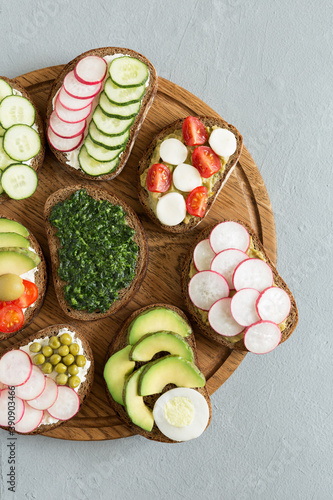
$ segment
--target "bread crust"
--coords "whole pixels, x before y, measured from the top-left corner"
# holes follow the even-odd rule
[[[47,103],[46,118],[45,126],[47,131],[50,116],[53,110],[52,101],[54,97],[60,88],[67,73],[73,70],[79,60],[87,56],[92,55],[103,57],[108,55],[121,54],[128,55],[138,59],[148,66],[149,74],[149,82],[144,96],[141,103],[141,107],[130,129],[130,135],[125,148],[120,158],[119,164],[115,170],[109,173],[98,176],[92,176],[87,174],[81,170],[76,169],[67,164],[67,159],[66,154],[56,150],[49,142],[49,147],[63,167],[69,172],[83,179],[97,181],[106,180],[110,180],[117,176],[122,170],[126,164],[133,148],[137,136],[156,95],[158,86],[158,80],[156,70],[149,60],[141,54],[130,49],[115,47],[104,47],[87,51],[81,54],[67,64],[60,73],[58,77],[54,82],[51,88]]]
[[[195,238],[186,255],[184,261],[181,276],[181,288],[186,307],[189,313],[191,318],[196,324],[200,330],[200,332],[211,340],[224,345],[231,349],[243,351],[247,350],[242,339],[236,343],[229,342],[222,336],[217,333],[208,325],[204,324],[198,311],[193,304],[189,297],[188,291],[190,267],[193,259],[193,252],[196,245],[202,240],[208,238],[211,231],[216,224],[207,227]],[[231,220],[244,226],[250,234],[253,243],[254,249],[259,251],[265,256],[265,262],[271,267],[273,274],[274,284],[287,292],[290,298],[291,304],[290,312],[285,321],[286,326],[282,333],[281,339],[281,343],[288,339],[296,327],[298,320],[298,312],[296,302],[290,290],[287,285],[279,274],[275,266],[267,254],[263,245],[254,230],[246,222],[236,219],[225,219],[221,218],[220,222]]]
[[[215,126],[228,129],[235,135],[237,142],[237,148],[234,154],[229,157],[224,170],[215,184],[213,188],[213,194],[208,199],[206,211],[204,217],[192,217],[189,223],[183,222],[175,226],[168,226],[161,223],[149,205],[149,196],[147,190],[141,186],[140,177],[143,172],[148,168],[154,151],[156,146],[157,142],[176,130],[181,129],[185,118],[179,119],[169,125],[156,134],[139,162],[137,180],[137,185],[139,196],[139,200],[148,216],[160,227],[166,231],[176,233],[183,233],[191,230],[198,226],[204,219],[213,205],[215,200],[230,176],[242,152],[243,144],[243,138],[237,129],[232,125],[225,122],[222,118],[218,118],[206,116],[196,116],[206,127]]]
[[[74,185],[59,190],[50,195],[45,204],[44,211],[44,219],[50,252],[53,278],[56,295],[60,306],[66,315],[72,318],[87,321],[102,319],[115,313],[129,301],[138,289],[145,276],[148,262],[148,246],[146,236],[142,225],[138,217],[132,208],[127,203],[117,196],[109,191],[103,189],[85,185]],[[125,219],[128,225],[135,230],[134,239],[139,248],[135,277],[128,287],[119,291],[119,297],[105,313],[91,312],[75,310],[69,307],[65,299],[63,288],[66,283],[59,278],[57,270],[60,264],[58,253],[60,247],[57,235],[57,230],[49,221],[50,214],[54,205],[67,199],[75,192],[81,189],[86,190],[88,194],[95,199],[100,200],[106,200],[114,204],[120,205],[124,209],[126,213]]]

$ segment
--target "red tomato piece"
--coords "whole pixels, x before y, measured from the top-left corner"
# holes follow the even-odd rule
[[[26,308],[32,304],[34,303],[38,296],[38,289],[36,285],[34,283],[27,280],[23,280],[23,284],[25,288],[25,289],[22,295],[11,303],[21,308]]]
[[[147,176],[147,189],[152,192],[165,192],[170,188],[171,184],[171,173],[168,167],[163,164],[157,163],[151,166],[148,171]]]
[[[206,129],[204,125],[197,117],[189,116],[184,120],[182,128],[183,137],[185,141],[186,145],[190,146],[203,145],[207,140],[207,133]]]
[[[23,312],[21,308],[13,304],[9,304],[0,309],[0,332],[6,333],[10,333],[19,330],[22,326],[24,322],[24,316]]]
[[[188,196],[186,200],[186,204],[187,212],[191,215],[202,217],[204,216],[206,210],[208,197],[208,192],[206,186],[199,186],[192,190]]]
[[[221,167],[221,163],[220,159],[216,154],[210,147],[206,146],[200,146],[195,148],[192,155],[192,163],[195,168],[197,168],[200,174],[204,178],[209,178],[215,173],[219,171]]]

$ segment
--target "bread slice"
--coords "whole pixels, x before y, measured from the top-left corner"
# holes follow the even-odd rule
[[[203,230],[195,239],[187,252],[183,265],[181,280],[182,293],[186,307],[191,317],[199,327],[201,333],[211,340],[235,350],[247,351],[242,339],[235,343],[228,342],[226,337],[224,337],[215,332],[210,326],[204,323],[198,309],[193,304],[189,297],[188,291],[188,287],[190,279],[190,271],[193,260],[193,252],[196,245],[202,240],[207,238],[215,225],[211,225]],[[274,278],[274,284],[287,292],[291,301],[291,307],[290,312],[285,321],[285,326],[282,332],[281,343],[287,340],[296,327],[298,320],[298,312],[295,300],[287,285],[281,277],[273,263],[266,253],[263,245],[254,231],[250,226],[243,221],[232,219],[239,223],[247,229],[252,239],[252,243],[255,250],[259,251],[262,255],[264,261],[271,267]],[[221,223],[225,220],[221,218]]]
[[[37,267],[37,271],[35,273],[35,283],[38,288],[38,296],[35,302],[25,310],[24,314],[25,318],[24,323],[21,329],[11,333],[6,333],[0,332],[0,342],[9,338],[15,335],[26,328],[34,319],[38,314],[41,308],[45,298],[47,287],[47,266],[46,261],[41,248],[36,238],[29,231],[29,243],[34,252],[39,256],[41,260]],[[16,220],[12,218],[6,217],[7,219]]]
[[[234,154],[227,159],[224,170],[218,173],[218,177],[212,189],[212,195],[209,196],[205,214],[203,218],[193,216],[188,223],[183,222],[175,226],[168,226],[161,223],[150,206],[149,201],[149,193],[147,189],[141,186],[140,177],[150,165],[151,159],[158,142],[176,130],[181,130],[183,125],[184,119],[179,119],[161,130],[153,139],[151,143],[146,150],[139,163],[137,181],[139,199],[147,215],[158,225],[164,230],[175,233],[183,233],[193,229],[206,217],[213,204],[232,172],[241,154],[243,146],[243,141],[242,137],[238,131],[234,126],[227,123],[222,118],[218,118],[206,116],[198,116],[199,120],[207,127],[211,127],[216,126],[230,130],[235,135],[237,142],[237,148]],[[185,163],[189,162],[188,158]]]
[[[66,328],[75,334],[76,338],[80,339],[82,343],[83,353],[87,360],[91,362],[85,381],[80,385],[77,393],[80,400],[80,409],[86,400],[91,390],[94,379],[94,360],[91,348],[88,342],[82,333],[72,326],[67,324],[58,324],[47,327],[28,337],[23,339],[18,343],[0,353],[0,357],[10,350],[14,350],[27,345],[31,342],[40,340],[45,337],[57,336],[62,328]],[[42,424],[32,432],[26,434],[40,434],[51,430],[67,421],[58,421],[57,423],[47,424]],[[9,431],[9,427],[1,427]]]
[[[51,258],[53,280],[57,298],[60,306],[66,315],[76,319],[88,321],[100,319],[112,315],[125,305],[136,292],[144,278],[146,273],[148,258],[148,247],[145,233],[142,225],[138,217],[131,207],[123,200],[111,192],[91,186],[77,185],[73,185],[59,190],[50,195],[45,204],[44,211],[44,218]],[[52,209],[57,203],[62,202],[68,198],[75,192],[81,189],[86,190],[88,194],[95,199],[100,200],[106,200],[114,205],[119,205],[125,210],[126,214],[125,219],[128,225],[135,230],[134,239],[139,248],[135,278],[128,287],[119,291],[119,297],[105,313],[96,312],[92,313],[72,309],[67,303],[64,295],[63,288],[66,283],[60,279],[57,272],[60,264],[58,252],[60,247],[57,235],[57,230],[49,221],[49,219]]]
[[[169,308],[179,314],[188,324],[189,322],[183,311],[176,307],[168,304],[157,303],[157,304],[148,305],[136,311],[129,317],[115,336],[108,349],[105,362],[116,352],[127,346],[127,334],[128,328],[132,321],[140,314],[148,310],[159,307]],[[103,379],[107,397],[109,404],[117,414],[131,429],[135,434],[139,434],[151,440],[167,443],[173,443],[176,442],[163,435],[155,424],[151,432],[146,431],[140,427],[132,423],[124,407],[118,403],[114,401],[108,389],[104,379]],[[194,353],[195,363],[199,369],[195,338],[193,333],[184,339],[188,342]],[[211,404],[209,394],[205,385],[205,387],[195,389],[205,397],[209,407],[210,415],[208,426],[211,420]],[[149,396],[144,398],[146,404],[152,409],[160,394]],[[163,389],[162,394],[174,387],[170,384]],[[161,353],[160,357],[164,355]]]
[[[45,140],[43,122],[41,115],[33,99],[24,87],[21,86],[16,79],[10,79],[0,75],[0,79],[4,80],[11,86],[13,90],[19,91],[22,95],[22,96],[26,98],[31,102],[35,109],[35,123],[39,135],[41,140],[41,148],[39,152],[32,160],[30,165],[37,173],[42,166],[45,154]],[[9,199],[10,199],[6,193],[2,193],[0,196],[0,204]]]
[[[141,103],[141,107],[130,129],[130,135],[126,147],[121,155],[119,163],[116,169],[110,173],[94,177],[87,174],[80,169],[75,169],[68,164],[68,160],[66,154],[57,150],[49,143],[49,147],[59,161],[70,173],[74,174],[83,179],[92,180],[110,180],[117,176],[122,170],[127,162],[140,129],[157,93],[158,81],[156,71],[154,67],[148,59],[139,53],[130,49],[115,47],[104,47],[90,50],[81,54],[67,64],[54,82],[51,88],[47,103],[46,120],[46,129],[48,128],[49,118],[53,110],[53,100],[56,94],[62,85],[65,75],[73,70],[80,59],[90,55],[94,55],[102,57],[118,54],[128,55],[141,61],[148,67],[149,73],[149,79],[144,96]]]

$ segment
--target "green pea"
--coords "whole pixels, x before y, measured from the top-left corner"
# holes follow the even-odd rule
[[[81,355],[79,355],[77,356],[75,361],[77,366],[80,367],[84,367],[86,363],[86,359],[85,356]]]
[[[66,385],[66,384],[68,380],[68,376],[66,374],[62,373],[62,374],[57,375],[55,380],[58,385]]]
[[[74,376],[78,374],[79,370],[78,366],[75,364],[73,364],[68,367],[68,373],[72,376]]]
[[[51,374],[53,370],[53,367],[51,363],[47,362],[42,365],[42,370],[44,374]]]
[[[77,343],[74,343],[69,346],[69,352],[73,355],[75,356],[79,354],[80,347],[79,346]]]
[[[52,365],[56,365],[61,362],[61,358],[62,359],[60,355],[58,354],[53,354],[50,358],[49,360]]]
[[[60,336],[60,340],[61,344],[69,346],[72,342],[72,338],[70,334],[66,333],[65,333]]]
[[[41,351],[42,347],[40,343],[36,342],[35,342],[33,343],[29,346],[29,348],[30,352],[37,353]]]
[[[46,358],[51,356],[53,353],[53,349],[49,346],[45,346],[42,348],[42,352],[43,354]]]
[[[43,365],[41,364],[45,363],[45,356],[42,354],[36,354],[38,355],[34,356],[33,361],[35,365]]]
[[[69,353],[69,347],[66,345],[62,345],[58,350],[58,354],[63,357],[68,355]]]
[[[62,363],[58,363],[55,367],[55,371],[59,374],[63,374],[67,371],[67,367]]]
[[[58,349],[59,348],[61,344],[59,338],[56,336],[52,336],[49,340],[49,346],[54,349]]]
[[[71,376],[69,379],[68,383],[69,387],[73,388],[73,389],[79,386],[81,382],[80,378],[77,376]]]
[[[75,359],[73,355],[71,354],[66,355],[68,356],[63,357],[63,359],[62,360],[65,365],[69,366],[74,363],[74,359]]]

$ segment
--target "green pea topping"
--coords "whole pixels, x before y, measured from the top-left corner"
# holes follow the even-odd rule
[[[29,347],[30,352],[35,353],[37,353],[41,351],[42,347],[40,343],[36,342],[32,343]]]
[[[60,340],[61,344],[68,346],[72,343],[72,338],[70,334],[66,333],[65,333],[60,336]]]
[[[69,379],[68,383],[69,387],[73,388],[73,389],[79,386],[81,381],[79,377],[77,376],[71,376]]]
[[[42,348],[42,352],[43,354],[46,358],[51,356],[53,353],[53,349],[49,346],[45,346]]]
[[[34,356],[33,361],[35,365],[43,365],[41,364],[45,363],[45,356],[42,354],[38,354]]]
[[[74,343],[69,346],[69,352],[73,355],[75,356],[79,354],[80,347],[79,346],[77,343]]]
[[[62,374],[57,375],[55,380],[58,385],[66,385],[66,384],[68,380],[68,376],[66,374],[62,373]]]
[[[49,346],[53,349],[57,349],[59,348],[61,344],[59,338],[56,336],[52,336],[49,340]]]
[[[73,364],[68,367],[68,373],[72,376],[74,376],[78,374],[79,373],[79,369],[77,365],[75,364]]]
[[[60,355],[58,354],[53,354],[50,358],[49,360],[51,364],[55,366],[56,365],[61,362],[61,358],[62,359]]]
[[[58,363],[55,367],[55,371],[59,374],[64,374],[67,370],[67,366],[62,363]]]
[[[42,370],[44,374],[51,374],[53,370],[53,367],[51,363],[47,362],[42,365]]]
[[[63,363],[67,366],[69,366],[74,363],[74,359],[75,359],[73,355],[71,354],[69,354],[62,358]]]
[[[77,366],[80,367],[84,367],[86,363],[86,359],[85,356],[81,355],[79,355],[77,356],[75,361]]]
[[[62,345],[58,350],[58,354],[63,357],[68,355],[69,353],[69,347],[66,345]]]

